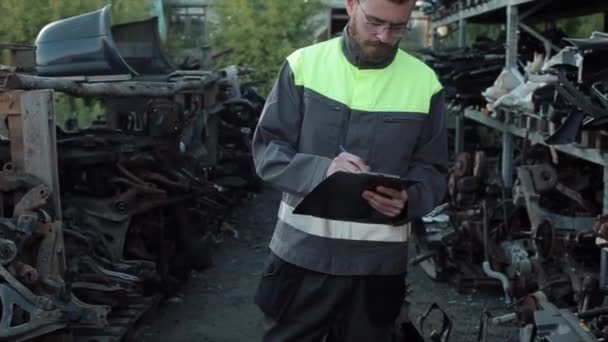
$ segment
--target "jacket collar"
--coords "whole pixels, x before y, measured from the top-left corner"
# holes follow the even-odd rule
[[[393,61],[399,49],[399,44],[396,45],[390,55],[384,60],[380,62],[376,63],[370,63],[365,61],[362,57],[362,53],[360,48],[353,40],[350,35],[350,23],[346,25],[343,31],[342,38],[342,50],[345,56],[350,63],[359,69],[382,69],[390,65]]]

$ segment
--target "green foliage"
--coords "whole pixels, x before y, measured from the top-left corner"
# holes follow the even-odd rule
[[[314,38],[314,32],[319,28],[319,22],[314,20],[315,14],[320,13],[323,6],[319,0],[232,0],[228,1],[219,1],[215,8],[217,22],[212,35],[212,45],[216,51],[229,48],[233,51],[215,61],[215,67],[222,67],[233,64],[256,69],[255,79],[261,81],[260,89],[264,95],[268,93],[276,77],[278,71],[287,56],[296,49],[311,44]]]
[[[204,23],[195,22],[190,24],[196,26],[200,26],[196,29],[187,29],[185,23],[180,23],[176,20],[168,22],[167,38],[165,42],[166,52],[171,60],[179,66],[187,57],[196,58],[200,56],[202,47],[207,45],[205,33],[206,28]],[[174,17],[176,8],[166,6],[164,10],[167,14],[167,18],[171,18]]]
[[[41,28],[53,21],[97,10],[108,4],[113,4],[113,23],[117,23],[148,18],[150,10],[150,3],[146,0],[31,0],[1,0],[0,5],[0,11],[3,15],[0,25],[0,42],[27,44],[32,44]]]
[[[99,116],[104,114],[104,109],[101,100],[85,98],[79,98],[67,95],[55,91],[55,108],[56,120],[61,126],[69,119],[74,119],[78,122],[78,127],[87,127]]]
[[[589,38],[594,31],[604,31],[604,15],[602,13],[585,16],[574,17],[548,21],[534,26],[540,33],[551,27],[555,27],[565,32],[568,37],[579,38]],[[496,24],[492,25],[480,24],[474,24],[470,23],[466,25],[467,35],[467,45],[471,45],[478,37],[487,37],[493,39],[498,38],[504,30],[506,24]],[[457,26],[453,25],[450,36],[441,43],[445,46],[458,46],[458,33]]]
[[[472,23],[467,25],[467,36],[466,40],[468,45],[470,45],[475,42],[478,38],[482,37],[486,37],[492,39],[497,39],[501,33],[502,30],[500,25],[494,25],[472,24]]]
[[[40,30],[47,24],[57,20],[74,16],[97,10],[108,4],[112,4],[113,24],[145,19],[150,17],[150,4],[148,0],[0,0],[0,11],[3,15],[0,25],[0,42],[5,43],[33,44]],[[74,98],[57,93],[55,111],[59,124],[75,115],[80,125],[86,126],[99,114],[103,112],[99,103]],[[8,54],[3,53],[1,57],[1,63],[8,64]]]
[[[589,38],[591,34],[595,31],[603,31],[604,27],[604,14],[595,14],[593,15],[584,16],[573,18],[563,19],[556,21],[555,26],[563,30],[569,37],[578,38]]]

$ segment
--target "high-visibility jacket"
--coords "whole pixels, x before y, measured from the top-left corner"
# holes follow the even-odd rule
[[[442,201],[447,185],[447,146],[443,89],[434,72],[422,62],[397,48],[388,62],[377,65],[365,65],[361,61],[346,31],[341,37],[300,49],[290,55],[282,67],[276,83],[266,103],[254,136],[253,153],[257,173],[262,179],[283,191],[276,227],[270,245],[271,251],[287,262],[315,271],[337,275],[387,275],[405,273],[407,262],[408,221],[426,214]],[[341,144],[350,152],[359,156],[376,172],[395,174],[419,182],[407,190],[409,198],[404,212],[389,225],[365,224],[330,220],[292,213],[302,198],[324,179],[332,159],[339,155]]]

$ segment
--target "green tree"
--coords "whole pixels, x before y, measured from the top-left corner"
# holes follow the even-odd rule
[[[112,20],[114,24],[145,19],[150,17],[150,2],[145,0],[13,0],[0,0],[0,13],[4,14],[0,23],[0,43],[33,44],[40,30],[46,25],[54,21],[78,15],[97,10],[108,4],[112,4]],[[59,122],[64,122],[67,118],[75,116],[80,125],[87,126],[97,114],[104,112],[99,102],[74,98],[57,92],[56,97],[56,113]],[[4,54],[1,61],[4,65],[9,63],[8,54]]]
[[[260,89],[264,94],[268,93],[280,67],[287,56],[298,48],[311,44],[314,39],[314,33],[319,27],[318,15],[323,7],[319,0],[232,0],[228,1],[219,1],[215,7],[216,23],[211,37],[212,45],[215,50],[230,48],[232,52],[214,61],[216,67],[221,67],[233,64],[254,68],[256,72],[254,78],[261,81]]]
[[[41,28],[53,21],[97,10],[108,4],[112,4],[113,18],[114,23],[143,19],[150,16],[150,3],[146,0],[133,1],[129,0],[1,0],[0,5],[0,13],[4,14],[0,23],[0,42],[9,43],[32,44]]]
[[[578,38],[589,38],[591,34],[595,31],[603,31],[604,27],[604,14],[603,13],[599,14],[596,14],[558,20],[555,23],[556,26],[564,31],[569,37]]]

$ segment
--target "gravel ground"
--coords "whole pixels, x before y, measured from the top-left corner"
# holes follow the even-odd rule
[[[178,296],[164,301],[155,317],[145,326],[139,341],[152,342],[170,341],[177,342],[239,342],[260,341],[262,334],[262,315],[254,305],[252,299],[263,264],[268,251],[267,247],[276,218],[276,212],[281,194],[272,190],[266,190],[249,201],[235,212],[236,227],[239,233],[238,240],[228,234],[214,253],[215,266],[203,273],[193,273],[192,278],[182,289]],[[440,305],[452,320],[453,327],[449,342],[470,342],[477,341],[480,314],[487,308],[494,314],[506,313],[499,293],[479,293],[461,294],[448,285],[434,282],[427,277],[419,267],[413,267],[408,277],[410,288],[409,300],[411,303],[410,316],[413,320],[420,315],[434,302]],[[489,327],[488,342],[516,341],[516,329]],[[424,328],[426,332],[439,325],[440,313],[434,313],[427,320],[430,324]]]

